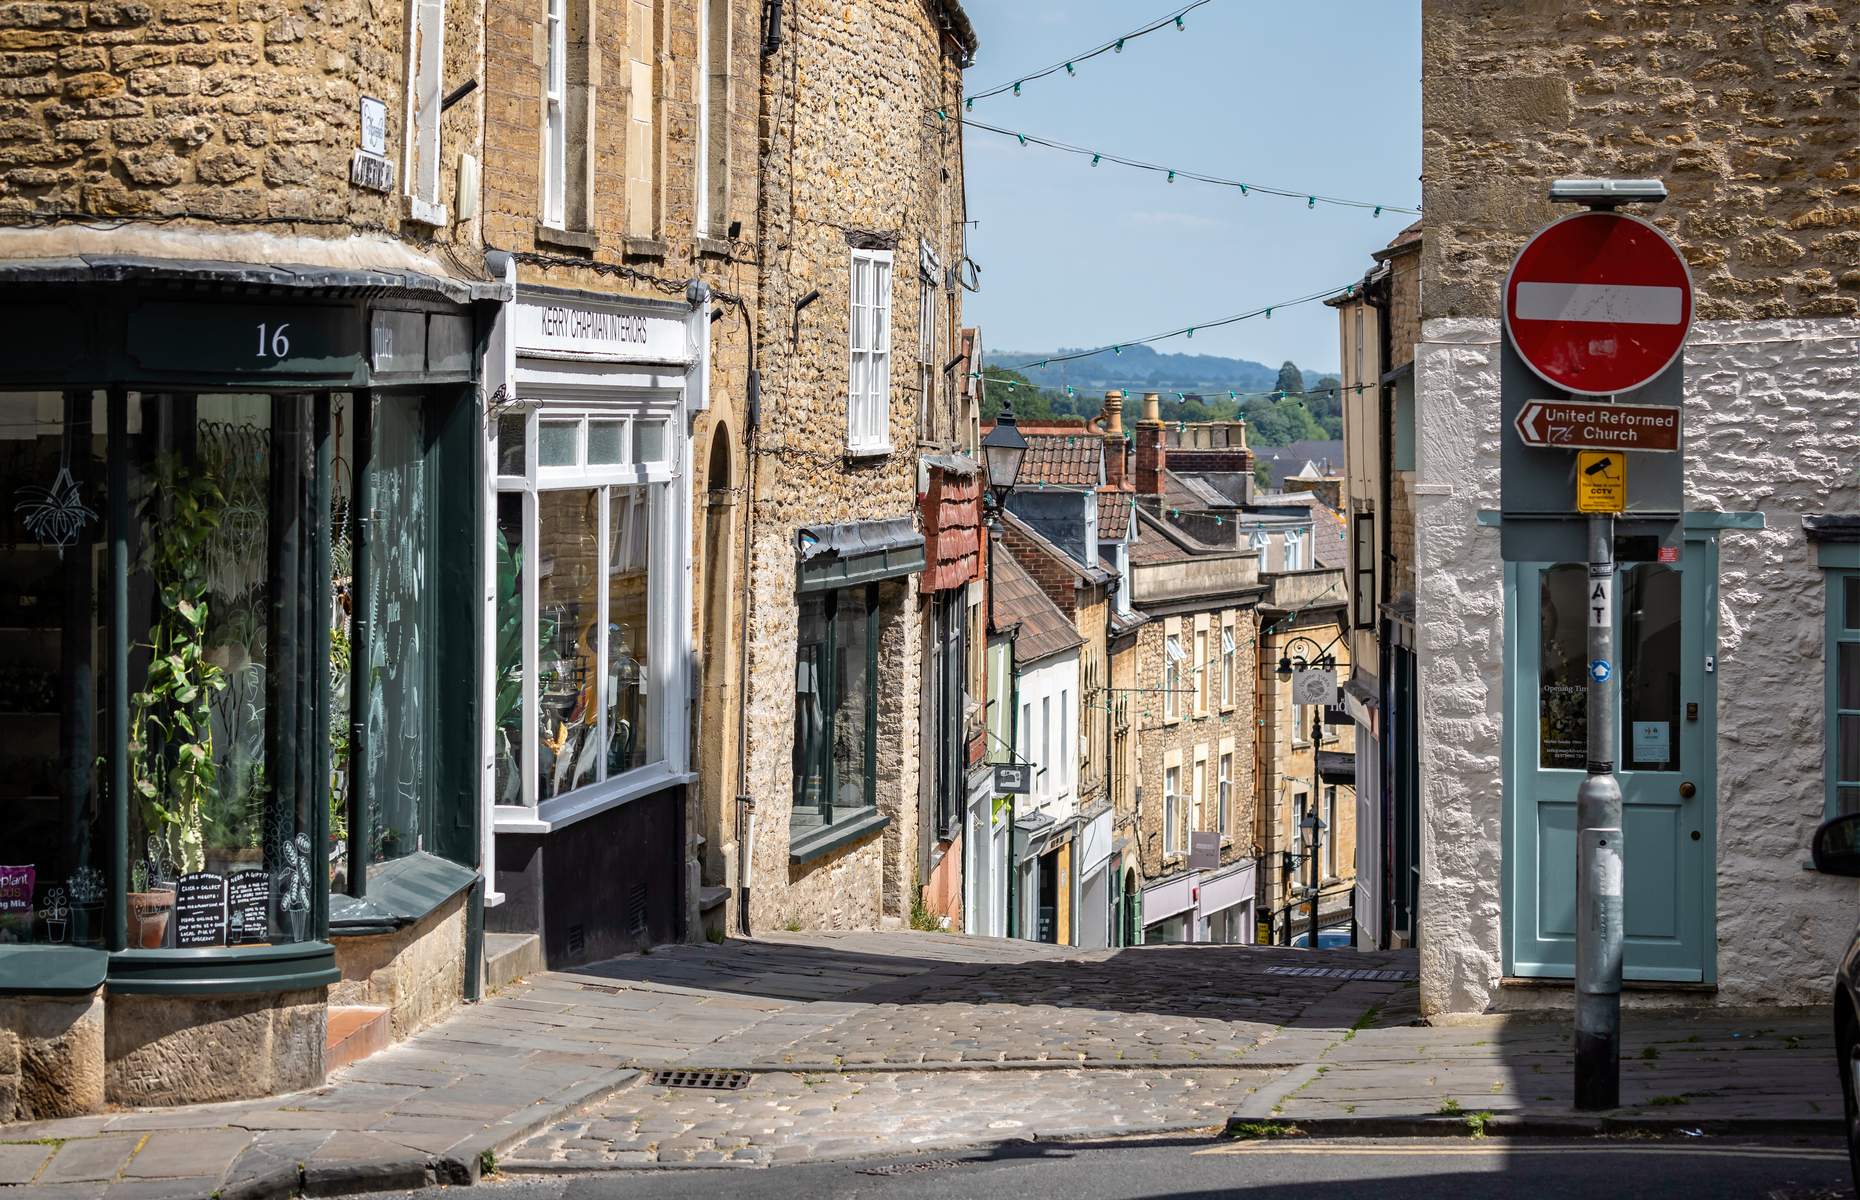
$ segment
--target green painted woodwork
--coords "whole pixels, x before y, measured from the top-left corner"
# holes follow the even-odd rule
[[[0,994],[18,995],[83,993],[93,991],[104,982],[110,955],[101,950],[72,946],[22,945],[0,947]]]
[[[332,947],[326,942],[310,941],[265,946],[174,950],[125,950],[109,956],[107,989],[124,994],[187,995],[273,993],[320,988],[340,981]]]
[[[1615,582],[1617,657],[1612,687],[1644,676],[1647,696],[1665,696],[1676,705],[1676,722],[1669,723],[1670,769],[1635,762],[1631,718],[1625,711],[1616,767],[1624,798],[1626,910],[1625,979],[1680,983],[1715,983],[1716,675],[1705,668],[1717,651],[1717,551],[1715,533],[1697,529],[1689,533],[1681,563],[1664,568],[1677,576],[1675,593],[1662,598],[1658,564],[1622,564]],[[1562,631],[1579,646],[1587,633],[1580,602],[1587,566],[1574,564],[1578,602],[1544,614],[1541,593],[1550,564],[1519,563],[1506,566],[1505,756],[1502,836],[1503,968],[1508,975],[1562,978],[1573,976],[1575,909],[1575,793],[1584,774],[1578,729],[1562,734],[1563,752],[1539,746],[1546,727],[1540,702],[1540,659],[1545,631],[1573,619],[1578,627]],[[1654,626],[1676,606],[1680,627],[1677,647],[1649,642],[1651,663],[1640,677],[1630,670],[1630,571],[1649,567],[1644,611]],[[1677,694],[1661,671],[1660,653],[1677,660]],[[1680,795],[1682,781],[1695,785],[1694,797]]]

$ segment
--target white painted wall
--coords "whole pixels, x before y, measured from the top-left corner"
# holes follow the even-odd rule
[[[1017,671],[1018,702],[1030,717],[1020,732],[1019,751],[1036,765],[1033,793],[1023,800],[1021,815],[1037,809],[1060,821],[1076,812],[1079,741],[1079,654],[1075,651],[1051,657],[1028,669]]]
[[[1860,320],[1700,321],[1686,350],[1687,499],[1692,510],[1763,511],[1769,528],[1720,534],[1717,910],[1719,991],[1714,995],[1627,993],[1627,1003],[1826,1005],[1837,960],[1860,914],[1856,884],[1802,870],[1823,806],[1823,580],[1799,522],[1802,514],[1860,511]],[[1417,353],[1417,621],[1421,683],[1421,985],[1424,1012],[1433,1015],[1570,1003],[1565,989],[1501,990],[1500,875],[1503,576],[1498,531],[1477,526],[1478,510],[1499,508],[1498,325],[1492,320],[1436,319],[1426,323]]]

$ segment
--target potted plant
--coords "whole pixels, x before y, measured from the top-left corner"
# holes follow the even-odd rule
[[[65,889],[58,887],[48,889],[41,901],[40,916],[44,923],[48,942],[55,944],[63,943],[66,935],[69,912]]]
[[[127,898],[127,907],[134,944],[145,949],[162,948],[166,943],[166,935],[175,894],[172,887],[152,886],[150,866],[139,860],[131,868],[132,889]]]
[[[211,699],[227,687],[225,673],[206,654],[208,622],[208,554],[225,502],[220,487],[208,474],[180,470],[176,459],[169,454],[157,460],[141,516],[147,539],[144,561],[154,584],[157,605],[146,643],[151,655],[143,687],[131,695],[130,743],[132,788],[143,808],[145,827],[160,838],[185,873],[204,868],[204,805],[217,787]]]

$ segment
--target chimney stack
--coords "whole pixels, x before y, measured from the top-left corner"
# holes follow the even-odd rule
[[[1113,488],[1124,487],[1126,464],[1126,445],[1122,423],[1124,394],[1120,389],[1106,392],[1101,414],[1088,423],[1103,436],[1103,445],[1106,485]]]
[[[1136,489],[1139,494],[1157,496],[1163,493],[1163,474],[1166,469],[1165,426],[1161,418],[1159,393],[1145,393],[1143,404],[1143,415],[1135,430],[1136,476]]]

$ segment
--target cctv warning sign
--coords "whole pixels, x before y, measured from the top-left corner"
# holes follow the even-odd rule
[[[1576,511],[1584,513],[1620,513],[1625,510],[1627,498],[1627,467],[1624,455],[1614,451],[1582,451],[1577,454],[1576,479]]]

